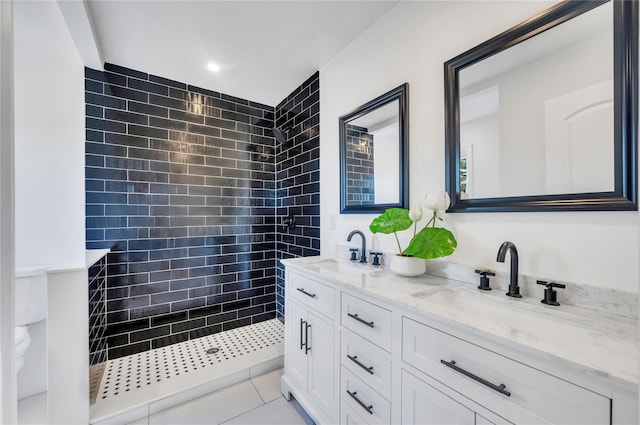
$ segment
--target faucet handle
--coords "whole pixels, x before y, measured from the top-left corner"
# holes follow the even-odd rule
[[[357,248],[351,248],[348,250],[352,253],[351,254],[350,260],[352,261],[356,261],[357,259],[357,252],[360,250]]]
[[[537,284],[546,286],[544,293],[544,297],[540,302],[549,305],[558,306],[561,304],[557,300],[557,291],[553,288],[566,288],[566,285],[550,281],[537,280],[536,282]]]
[[[477,288],[481,290],[489,291],[493,288],[490,287],[489,281],[489,277],[487,276],[495,276],[495,272],[485,269],[477,269],[474,271],[480,275],[480,284]]]
[[[381,252],[376,252],[370,251],[370,253],[373,257],[372,264],[372,266],[380,266],[380,261],[379,257],[383,255],[383,253]]]

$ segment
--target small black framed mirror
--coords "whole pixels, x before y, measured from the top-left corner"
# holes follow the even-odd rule
[[[408,144],[408,82],[372,100],[339,118],[340,150],[340,212],[344,214],[367,213],[378,213],[393,207],[408,208],[409,189]]]
[[[638,1],[600,0],[587,1],[567,0],[444,63],[445,86],[446,187],[451,196],[450,212],[563,211],[598,211],[637,210],[638,44]]]

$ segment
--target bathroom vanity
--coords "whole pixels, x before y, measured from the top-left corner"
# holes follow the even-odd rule
[[[638,424],[638,332],[636,319],[570,306],[550,307],[533,298],[511,299],[501,291],[478,291],[473,285],[426,274],[417,278],[398,277],[384,270],[320,257],[286,259],[285,370],[282,379],[282,392],[288,398],[293,395],[317,423],[366,424],[504,424]]]

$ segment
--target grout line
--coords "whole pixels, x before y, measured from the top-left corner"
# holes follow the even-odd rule
[[[263,402],[263,405],[267,403],[253,381],[253,378],[249,378],[249,380]]]
[[[275,399],[260,406],[253,408],[226,420],[225,421],[218,424],[219,425],[221,425],[229,422],[237,418],[255,410],[263,407],[274,402],[279,400],[280,397],[279,397]],[[280,396],[283,398],[284,398],[284,396]]]

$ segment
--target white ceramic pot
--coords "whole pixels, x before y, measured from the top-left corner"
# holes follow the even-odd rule
[[[398,275],[408,277],[413,277],[421,275],[426,272],[426,261],[423,259],[407,256],[395,255],[391,258],[390,267],[391,271]]]

